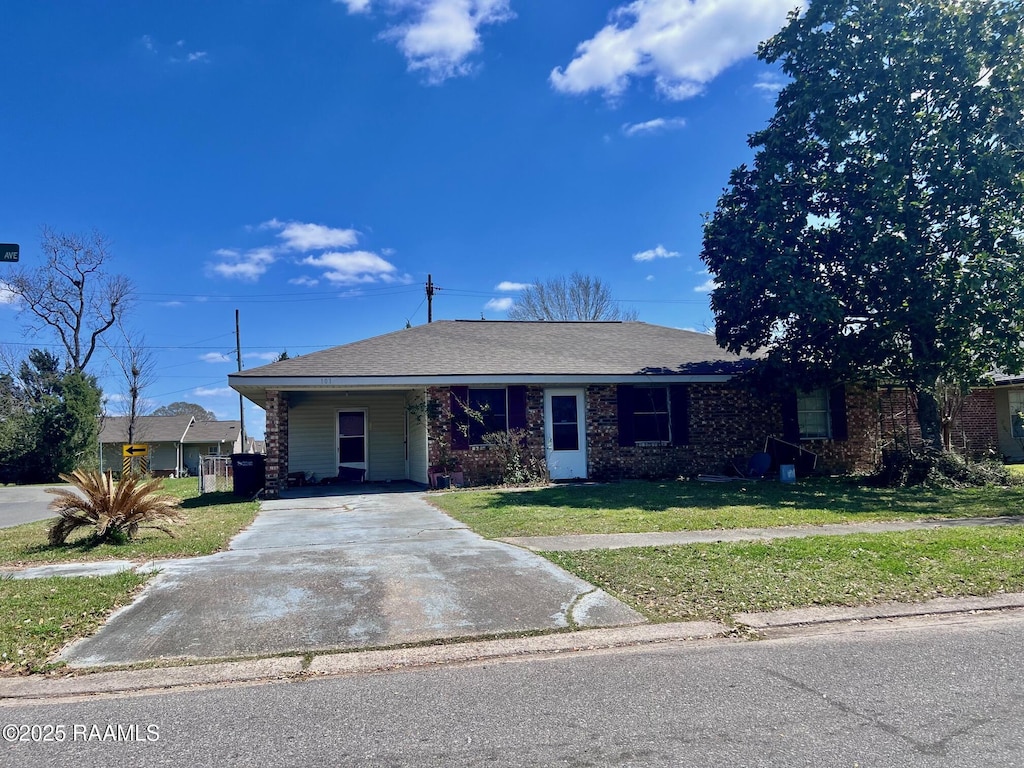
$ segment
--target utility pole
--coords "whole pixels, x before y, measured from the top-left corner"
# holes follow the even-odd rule
[[[428,273],[428,279],[426,285],[426,296],[428,308],[428,323],[432,323],[432,302],[435,291],[441,289],[433,284],[432,279],[432,275]]]
[[[235,309],[236,340],[236,346],[237,368],[238,372],[242,372],[242,361],[240,337],[240,331],[239,310]],[[244,416],[244,396],[239,392],[240,421],[241,451],[246,453],[246,438]]]

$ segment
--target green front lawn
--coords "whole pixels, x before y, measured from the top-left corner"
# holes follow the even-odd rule
[[[851,480],[813,479],[790,485],[776,482],[703,483],[698,481],[632,481],[602,485],[566,485],[526,490],[500,490],[465,491],[430,496],[430,501],[476,531],[490,538],[592,533],[646,532],[802,525],[908,519],[1024,515],[1024,487],[990,487],[952,490],[915,487],[892,489],[868,487]]]
[[[158,530],[142,529],[133,541],[123,544],[107,543],[96,545],[89,541],[90,531],[83,529],[70,536],[66,546],[51,547],[47,542],[48,521],[43,521],[0,530],[0,566],[17,566],[76,561],[89,561],[111,559],[126,559],[140,561],[156,558],[189,557],[211,554],[224,548],[232,537],[252,522],[258,510],[257,502],[241,501],[230,493],[213,493],[199,496],[196,478],[164,480],[164,490],[183,499],[182,508],[187,520],[186,525],[174,527],[178,538],[172,538]]]
[[[1007,526],[789,539],[755,542],[544,553],[550,560],[621,599],[654,621],[705,620],[728,620],[731,614],[823,605],[862,605],[885,601],[916,602],[943,596],[971,596],[1024,591],[1024,527]]]
[[[0,674],[12,675],[43,671],[48,658],[70,641],[94,632],[114,609],[127,603],[147,577],[130,572],[123,572],[115,575],[92,577],[29,579],[24,580],[0,579]]]

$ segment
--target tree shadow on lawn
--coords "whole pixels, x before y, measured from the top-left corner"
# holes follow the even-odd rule
[[[480,505],[492,509],[504,507],[541,507],[583,510],[619,510],[633,508],[649,512],[660,512],[675,509],[720,509],[726,507],[756,507],[769,509],[820,510],[836,513],[873,515],[888,514],[930,516],[979,516],[1024,515],[1024,489],[992,486],[966,489],[947,489],[916,487],[898,488],[880,488],[868,486],[854,479],[815,478],[788,484],[772,481],[739,481],[715,483],[692,480],[668,481],[635,480],[604,484],[569,484],[531,490],[497,491]]]

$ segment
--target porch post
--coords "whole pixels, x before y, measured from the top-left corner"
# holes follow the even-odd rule
[[[268,389],[266,403],[266,474],[265,497],[270,498],[277,498],[288,470],[288,405],[286,393]]]

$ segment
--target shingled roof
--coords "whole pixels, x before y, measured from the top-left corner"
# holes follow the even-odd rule
[[[167,442],[176,443],[181,441],[193,419],[191,415],[180,415],[176,416],[143,416],[136,419],[134,438],[139,443],[147,442],[160,443]],[[99,441],[105,444],[127,442],[129,418],[106,416],[103,420]]]
[[[228,420],[224,421],[195,421],[186,434],[182,442],[187,444],[196,443],[233,443],[240,433],[242,423],[238,420]]]
[[[232,386],[251,396],[257,387],[317,385],[344,386],[346,381],[363,385],[386,385],[391,378],[408,384],[487,377],[497,380],[590,377],[596,380],[644,375],[728,378],[749,366],[751,357],[734,355],[719,347],[711,335],[639,322],[539,322],[450,320],[434,322],[266,365],[228,376]]]

